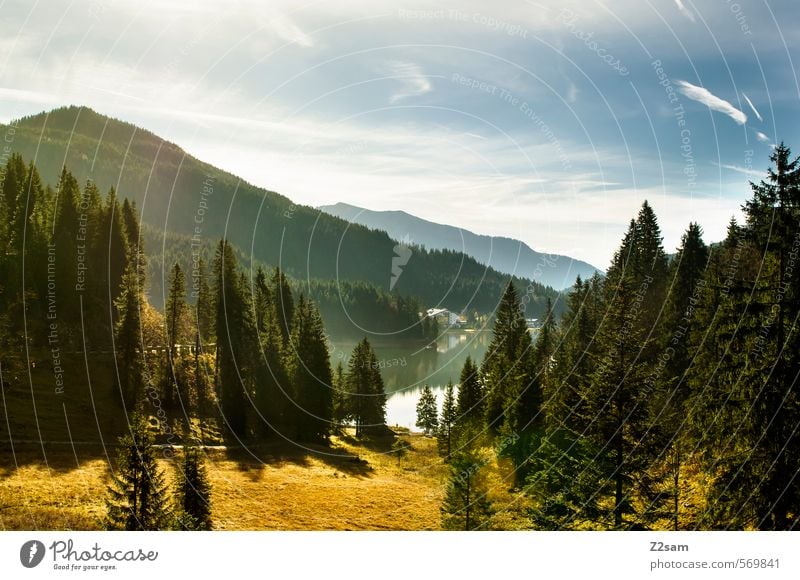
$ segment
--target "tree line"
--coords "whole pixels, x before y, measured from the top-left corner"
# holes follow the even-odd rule
[[[534,339],[525,327],[521,297],[513,284],[508,285],[496,314],[493,337],[484,360],[477,370],[469,360],[462,374],[455,417],[440,418],[430,389],[424,390],[418,408],[419,428],[458,441],[446,454],[452,468],[443,509],[443,524],[460,529],[491,528],[491,516],[480,480],[485,462],[479,450],[491,444],[497,457],[513,464],[513,486],[532,506],[525,512],[530,527],[541,529],[734,529],[797,530],[800,520],[800,400],[797,389],[800,372],[800,162],[783,143],[774,149],[766,179],[751,184],[752,196],[743,206],[745,223],[729,222],[726,240],[708,246],[698,223],[690,223],[674,256],[666,256],[656,215],[647,201],[632,219],[605,277],[578,278],[566,298],[566,312],[558,319],[549,315]]]

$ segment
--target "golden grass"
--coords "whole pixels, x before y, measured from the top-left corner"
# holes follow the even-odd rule
[[[335,438],[330,448],[317,447],[305,452],[276,445],[257,450],[261,460],[241,451],[233,455],[224,450],[210,450],[208,456],[208,469],[213,488],[212,505],[215,528],[229,530],[422,530],[439,529],[441,499],[446,468],[437,454],[434,440],[410,433],[401,437],[411,448],[402,459],[382,451],[380,444],[371,445],[354,442],[348,438]],[[0,529],[99,529],[105,512],[104,503],[109,476],[108,461],[98,453],[93,457],[81,460],[79,469],[68,445],[47,450],[47,462],[41,459],[42,453],[30,448],[17,455],[18,468],[9,452],[0,457]],[[174,461],[164,459],[159,462],[170,478],[174,477]]]

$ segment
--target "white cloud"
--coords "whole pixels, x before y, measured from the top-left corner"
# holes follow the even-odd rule
[[[742,125],[747,122],[747,116],[740,110],[736,108],[730,103],[716,96],[706,89],[692,84],[682,80],[675,80],[680,92],[690,99],[694,100],[705,105],[711,109],[725,114],[732,118],[737,124]]]
[[[261,26],[270,31],[280,38],[288,42],[293,42],[300,46],[308,48],[315,45],[313,38],[308,35],[302,30],[296,24],[288,15],[281,11],[264,6],[265,12],[259,19]]]
[[[754,169],[731,164],[720,164],[713,162],[712,163],[714,166],[732,171],[745,175],[749,177],[762,178],[766,177],[766,173],[762,171],[754,170]]]
[[[763,122],[763,118],[759,112],[755,107],[752,102],[749,98],[745,93],[742,93],[742,96],[760,122]]]
[[[695,17],[693,13],[683,4],[682,0],[675,0],[676,5],[683,16],[684,16],[692,22],[695,22]]]
[[[763,133],[760,131],[756,131],[756,139],[757,139],[763,143],[767,143],[772,146],[774,147],[775,145],[772,141],[767,134]]]
[[[420,96],[429,92],[432,90],[432,85],[421,69],[417,64],[409,62],[392,61],[388,64],[392,77],[402,82],[402,88],[393,94],[390,98],[390,102],[393,104],[410,97]]]

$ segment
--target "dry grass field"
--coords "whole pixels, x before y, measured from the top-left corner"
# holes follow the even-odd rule
[[[355,443],[348,439],[335,439],[330,448],[316,447],[307,451],[273,447],[255,450],[259,458],[241,450],[212,449],[208,451],[208,469],[213,488],[212,502],[215,528],[231,530],[427,530],[439,528],[439,512],[445,469],[437,453],[434,439],[406,433],[402,438],[410,447],[402,459],[379,448]],[[0,456],[0,529],[99,529],[105,512],[105,491],[109,481],[109,463],[101,448],[92,451],[81,449],[78,453],[90,458],[77,460],[71,447],[62,445],[46,448],[46,461],[41,450],[26,445],[24,450],[17,450],[16,457],[7,451]],[[174,474],[174,461],[165,459],[159,463],[171,479]]]
[[[304,449],[286,442],[265,444],[251,449],[225,448],[215,426],[207,424],[202,439],[207,443],[207,466],[212,485],[212,511],[215,528],[227,530],[434,530],[440,528],[440,507],[448,470],[438,453],[435,439],[397,429],[393,436],[361,442],[346,434],[332,439],[330,446],[314,446]],[[80,355],[64,358],[67,386],[61,394],[54,387],[52,373],[44,363],[31,370],[30,383],[25,368],[6,374],[0,405],[0,529],[87,530],[101,528],[111,470],[116,464],[116,439],[126,426],[125,415],[108,387],[113,383],[113,364],[101,357],[88,362]],[[491,460],[487,472],[498,528],[513,529],[522,526],[520,495],[508,493],[511,472]],[[159,463],[170,480],[175,476],[175,460],[164,458]],[[400,458],[395,451],[400,443],[407,449]],[[487,458],[494,455],[486,449]]]

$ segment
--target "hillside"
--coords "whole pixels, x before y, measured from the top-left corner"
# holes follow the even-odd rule
[[[18,120],[12,148],[29,160],[34,158],[45,182],[55,184],[64,162],[80,182],[91,178],[103,191],[116,186],[118,196],[136,200],[144,223],[159,232],[194,237],[202,243],[225,236],[237,247],[252,250],[255,261],[280,266],[295,279],[342,280],[364,282],[386,290],[392,289],[405,296],[416,296],[427,306],[442,306],[459,311],[466,308],[487,312],[494,310],[508,276],[486,267],[467,255],[449,250],[426,250],[414,246],[400,276],[391,276],[397,243],[387,234],[356,225],[310,207],[296,205],[282,195],[255,186],[187,154],[181,148],[131,124],[107,117],[84,107],[67,107]],[[531,315],[542,315],[545,295],[555,299],[557,292],[535,283]],[[528,286],[527,280],[519,279],[520,287]],[[161,249],[145,248],[151,254]]]
[[[319,207],[323,211],[342,218],[352,223],[387,232],[390,237],[399,240],[408,239],[415,244],[438,250],[446,249],[463,253],[502,273],[524,277],[532,277],[535,281],[557,289],[570,287],[578,276],[587,279],[600,270],[592,265],[568,256],[537,252],[522,241],[505,237],[481,235],[461,228],[428,221],[402,211],[374,211],[343,203]]]

